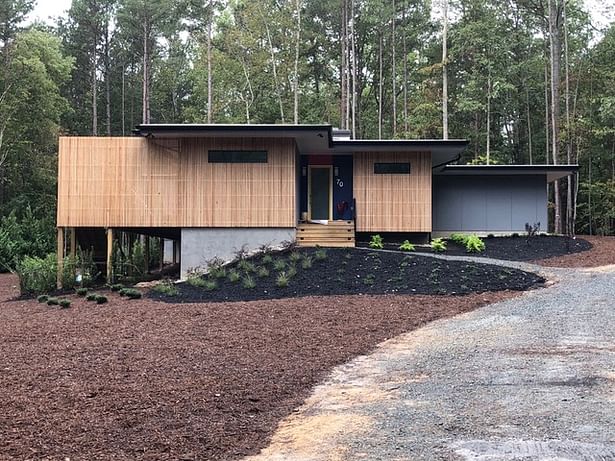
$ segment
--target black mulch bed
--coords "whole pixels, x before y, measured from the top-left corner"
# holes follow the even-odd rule
[[[151,290],[148,296],[170,302],[195,302],[240,301],[285,298],[304,296],[397,294],[458,295],[489,291],[512,290],[525,290],[544,283],[544,279],[535,274],[504,267],[458,261],[448,261],[408,254],[372,251],[361,249],[298,249],[294,251],[302,258],[294,263],[298,273],[289,279],[288,287],[280,287],[277,283],[277,276],[280,271],[274,269],[275,260],[284,260],[287,268],[291,265],[291,251],[272,253],[273,262],[264,262],[262,254],[249,259],[256,269],[249,273],[256,286],[252,288],[245,288],[246,270],[237,268],[237,262],[227,266],[226,276],[218,278],[207,276],[206,279],[216,280],[216,288],[209,290],[186,283],[176,284],[178,293],[172,296]],[[241,275],[241,279],[233,283],[227,275],[235,268]],[[268,276],[258,277],[257,270],[265,266],[269,272]],[[312,260],[312,268],[302,268],[302,262],[306,257]],[[320,260],[316,257],[319,251],[326,252],[326,258]]]
[[[485,251],[481,253],[468,253],[464,247],[452,241],[447,240],[447,250],[441,254],[459,256],[475,256],[514,261],[530,261],[544,259],[583,252],[592,249],[592,244],[586,240],[579,238],[571,239],[567,237],[559,236],[541,235],[529,238],[522,236],[498,237],[488,237],[483,239],[485,243]],[[385,243],[385,249],[398,250],[399,243]],[[417,246],[415,251],[424,252],[432,252],[428,246]],[[358,246],[368,247],[368,242],[362,242]]]

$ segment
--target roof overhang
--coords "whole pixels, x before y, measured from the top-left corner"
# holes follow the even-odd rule
[[[462,140],[362,140],[336,139],[332,126],[327,124],[320,125],[316,124],[296,125],[282,124],[140,124],[133,132],[138,135],[156,139],[210,137],[229,137],[294,138],[296,142],[299,153],[307,155],[351,154],[365,152],[432,152],[432,164],[436,166],[457,160],[469,142]]]
[[[532,175],[545,175],[548,183],[574,174],[579,170],[579,165],[447,165],[438,171],[434,171],[435,174],[444,175],[452,175],[456,176],[463,175],[486,176],[509,176]]]

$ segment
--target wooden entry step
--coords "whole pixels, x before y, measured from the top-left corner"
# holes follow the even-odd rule
[[[296,237],[298,246],[305,247],[313,247],[317,246],[328,247],[355,247],[355,242],[354,221],[329,221],[328,224],[304,223],[299,223],[297,227],[297,235]]]

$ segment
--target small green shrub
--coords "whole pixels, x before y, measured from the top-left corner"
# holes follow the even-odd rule
[[[218,288],[218,286],[216,280],[213,280],[209,279],[207,280],[203,280],[204,284],[203,283],[203,288],[207,291],[212,291]]]
[[[282,259],[278,259],[274,261],[273,266],[274,270],[279,271],[283,271],[286,267],[286,261]]]
[[[301,255],[298,251],[294,251],[290,253],[289,257],[289,261],[293,263],[297,263],[301,259]]]
[[[94,293],[93,293],[86,295],[86,300],[89,301],[96,301],[98,294]]]
[[[124,285],[122,284],[116,283],[118,284],[112,284],[110,288],[112,292],[118,292],[124,288]]]
[[[256,283],[253,278],[249,275],[246,275],[243,280],[243,287],[247,289],[253,289],[256,287]]]
[[[108,302],[108,298],[106,296],[102,295],[98,295],[95,300],[98,305],[104,304]]]
[[[16,272],[19,277],[20,285],[21,294],[43,294],[55,290],[57,277],[56,268],[57,266],[55,254],[50,254],[43,258],[25,256],[16,266]]]
[[[431,240],[430,245],[431,249],[435,252],[442,252],[446,251],[447,247],[446,242],[441,238],[437,238]]]
[[[257,269],[257,276],[260,278],[265,278],[269,276],[269,271],[266,267],[262,266]]]
[[[52,306],[58,305],[59,304],[59,300],[58,299],[54,297],[49,297],[47,301],[47,305]]]
[[[287,270],[286,273],[289,278],[296,276],[297,272],[297,270],[295,266],[294,265],[290,265]]]
[[[237,267],[241,270],[247,274],[249,274],[255,272],[256,268],[254,264],[254,263],[245,259],[241,259],[237,264]]]
[[[281,288],[287,287],[289,283],[290,278],[289,277],[285,272],[280,272],[282,273],[279,273],[276,279],[276,285]]]
[[[175,296],[178,294],[178,290],[176,286],[169,280],[165,280],[160,283],[154,286],[152,290],[158,293],[163,294],[167,296]]]
[[[458,244],[464,246],[467,238],[467,236],[466,235],[459,233],[454,233],[449,236],[450,240]]]
[[[382,249],[384,248],[384,244],[383,239],[379,234],[375,234],[374,236],[373,234],[369,243],[369,247],[375,249]]]
[[[129,299],[138,299],[142,298],[142,294],[139,290],[130,288],[124,288],[124,289],[120,291],[120,296],[123,296],[128,298]]]
[[[271,255],[269,254],[265,254],[262,259],[262,264],[271,264],[273,261],[273,259]]]
[[[40,295],[37,297],[37,301],[40,303],[46,303],[48,301],[49,297],[48,295]]]
[[[209,269],[209,273],[210,277],[218,279],[225,278],[227,274],[227,269],[223,266],[220,266],[216,267],[212,267]]]
[[[328,255],[327,256],[327,251],[324,249],[320,248],[315,251],[314,256],[315,260],[319,261],[326,260]]]
[[[83,297],[87,295],[88,291],[88,289],[86,288],[79,288],[76,290],[76,294],[79,296]]]
[[[59,302],[60,307],[65,308],[69,308],[71,304],[71,301],[67,299],[61,299]]]
[[[308,256],[305,256],[302,261],[301,264],[302,269],[310,269],[312,266],[312,257]]]
[[[187,284],[192,286],[194,287],[198,287],[200,288],[205,287],[206,283],[207,283],[205,279],[200,276],[189,276],[186,281]]]
[[[399,250],[404,251],[415,251],[415,246],[407,240],[406,240],[399,246]]]
[[[228,280],[233,283],[235,283],[239,281],[241,277],[238,271],[234,269],[231,269],[228,273]]]
[[[363,283],[368,286],[370,286],[374,284],[375,282],[375,278],[374,274],[369,273],[363,280]]]
[[[485,251],[485,244],[483,240],[475,235],[471,235],[466,238],[465,243],[465,247],[467,252],[474,253],[479,253]]]

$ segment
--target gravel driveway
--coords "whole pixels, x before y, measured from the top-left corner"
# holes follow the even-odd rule
[[[251,461],[382,460],[615,460],[615,266],[593,269],[548,269],[526,264],[499,262],[503,265],[541,272],[556,282],[547,288],[529,292],[518,298],[485,307],[451,319],[434,322],[421,329],[385,342],[372,354],[358,358],[336,369],[295,414],[282,423],[268,448]]]

